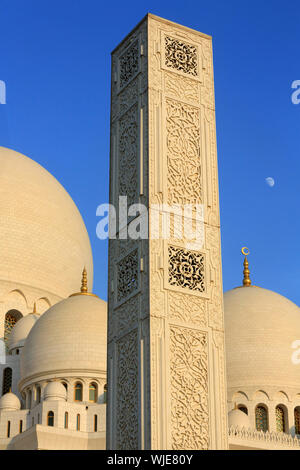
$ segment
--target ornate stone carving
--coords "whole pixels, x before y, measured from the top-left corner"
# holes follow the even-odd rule
[[[117,403],[118,422],[117,433],[117,450],[133,450],[138,449],[138,367],[138,352],[137,331],[135,330],[117,342],[118,357],[117,378],[117,394],[118,398]]]
[[[137,138],[138,134],[137,115],[137,105],[135,105],[126,112],[119,122],[119,195],[128,197],[127,202],[129,206],[137,202]]]
[[[170,321],[174,321],[174,320],[189,324],[194,324],[200,326],[207,326],[207,301],[198,297],[189,295],[172,292],[170,291],[168,294],[168,317]]]
[[[193,76],[197,76],[198,74],[197,47],[186,43],[181,40],[176,39],[169,36],[165,36],[165,64],[166,66],[188,74]]]
[[[168,281],[170,285],[187,289],[198,292],[205,292],[205,258],[204,254],[179,248],[172,246],[168,246]]]
[[[137,78],[131,82],[120,94],[119,97],[119,101],[120,113],[121,115],[128,110],[131,106],[137,102],[138,98],[138,78]]]
[[[134,292],[138,290],[138,268],[139,264],[138,259],[138,250],[136,250],[129,254],[118,263],[117,268],[117,301],[120,302],[127,298]]]
[[[170,369],[171,381],[170,385],[171,397],[171,423],[172,449],[176,450],[199,449],[208,449],[209,445],[209,421],[208,398],[208,369],[207,338],[206,333],[199,331],[186,328],[182,328],[170,326]]]
[[[139,311],[139,305],[140,301],[139,296],[135,296],[126,302],[120,307],[115,310],[114,314],[117,319],[117,327],[118,335],[120,336],[134,328],[136,328],[138,319]]]
[[[139,52],[138,39],[119,57],[119,66],[120,84],[120,88],[124,87],[139,71]]]
[[[180,100],[189,101],[193,103],[199,103],[199,85],[197,81],[183,77],[179,77],[174,74],[166,72],[165,75],[165,90],[166,94],[171,96]]]
[[[210,285],[210,298],[208,307],[209,309],[209,326],[215,329],[223,330],[223,305],[222,288],[221,271],[219,262],[216,263],[220,256],[220,250],[219,229],[214,227],[207,226],[206,231],[206,244],[210,247],[209,252],[209,260],[210,272],[212,273],[212,277]]]
[[[200,162],[200,110],[194,107],[184,104],[180,102],[168,99],[166,102],[166,108],[167,152],[168,180],[168,202],[170,205],[177,204],[202,204],[202,199],[201,165]]]

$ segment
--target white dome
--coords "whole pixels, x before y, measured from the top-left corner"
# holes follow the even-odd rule
[[[250,422],[250,420],[247,414],[242,411],[238,409],[232,409],[228,414],[228,426],[231,427],[236,427],[248,429],[251,427]]]
[[[224,293],[225,330],[227,373],[227,381],[229,389],[233,388],[242,390],[247,387],[253,390],[263,390],[270,386],[280,390],[290,387],[296,390],[300,390],[300,379],[299,366],[294,365],[292,361],[292,343],[300,336],[300,311],[299,307],[286,298],[272,291],[257,287],[256,286],[237,288]]]
[[[57,303],[43,314],[31,330],[25,343],[21,357],[21,381],[38,381],[38,378],[45,375],[54,377],[61,376],[67,377],[73,375],[82,376],[82,374],[106,374],[107,336],[107,303],[95,296],[89,295],[76,295]]]
[[[5,394],[0,398],[0,410],[13,411],[20,410],[21,408],[21,404],[19,398],[14,394],[10,392]]]
[[[69,195],[56,179],[40,165],[26,156],[4,147],[0,147],[0,253],[1,257],[0,270],[0,279],[31,286],[51,293],[63,298],[75,292],[83,267],[86,266],[91,290],[93,271],[92,254],[88,235],[80,213]]]
[[[24,346],[24,343],[31,329],[36,322],[39,318],[39,314],[28,314],[17,322],[13,328],[9,336],[8,345],[9,351]]]
[[[48,384],[47,385],[44,392],[44,399],[47,401],[54,401],[52,400],[61,401],[66,401],[67,397],[67,393],[66,389],[63,384],[57,381],[53,381]]]

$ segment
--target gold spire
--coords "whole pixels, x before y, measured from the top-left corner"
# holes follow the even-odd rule
[[[34,302],[33,311],[30,313],[33,314],[39,315],[37,311],[36,304],[36,302]]]
[[[241,251],[244,256],[245,256],[244,263],[244,269],[243,274],[244,276],[243,281],[243,285],[244,287],[248,287],[251,286],[251,282],[250,275],[249,265],[247,257],[250,253],[249,249],[247,247],[243,247]]]
[[[82,273],[81,289],[81,293],[87,294],[86,293],[88,292],[87,281],[87,272],[85,266]]]
[[[75,293],[70,295],[70,297],[80,295],[86,295],[98,297],[96,295],[88,292],[88,286],[87,275],[87,271],[85,267],[84,268],[82,272],[81,287],[80,292]]]

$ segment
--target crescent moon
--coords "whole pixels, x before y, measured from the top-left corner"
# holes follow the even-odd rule
[[[246,256],[248,256],[250,254],[250,250],[246,247],[243,247],[241,250],[242,254]]]

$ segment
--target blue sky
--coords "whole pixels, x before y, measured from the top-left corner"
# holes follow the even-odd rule
[[[107,243],[96,238],[96,206],[108,201],[110,66],[110,52],[148,11],[213,36],[220,193],[224,291],[241,284],[242,274],[241,246],[249,246],[251,253],[249,260],[253,283],[281,293],[300,305],[300,257],[298,248],[300,228],[299,214],[300,134],[300,105],[291,104],[292,82],[300,79],[300,3],[296,1],[200,1],[159,1],[105,2],[98,0],[0,0],[0,78],[7,84],[7,105],[0,105],[0,145],[12,148],[31,157],[51,172],[67,189],[83,215],[92,243],[95,269],[94,292],[106,299],[107,279]],[[269,175],[276,180],[272,189],[264,181]]]

